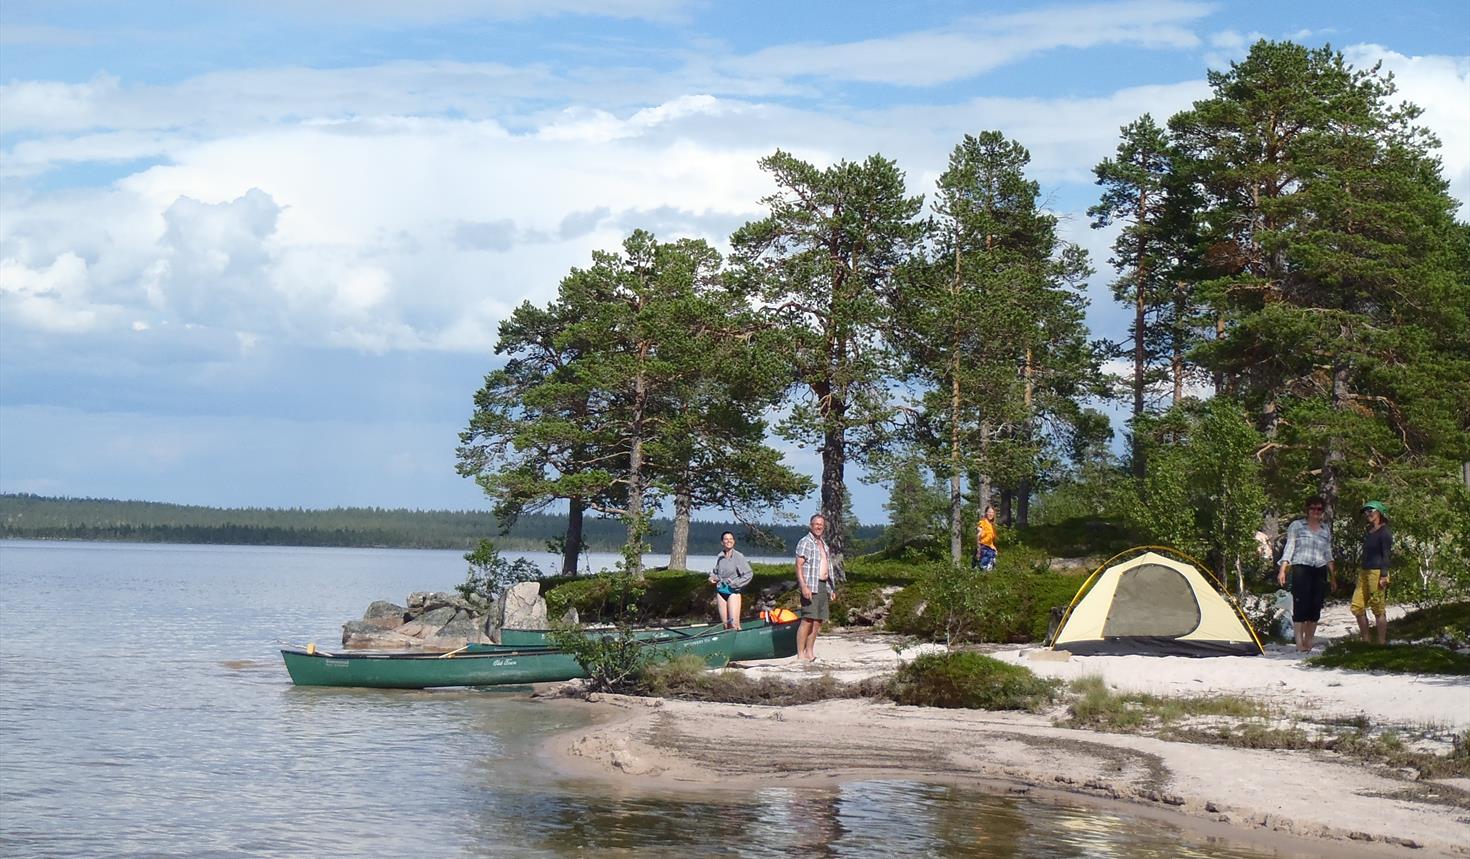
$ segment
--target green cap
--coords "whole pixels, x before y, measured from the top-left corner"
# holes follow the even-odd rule
[[[1388,514],[1386,506],[1381,501],[1373,500],[1364,504],[1361,510],[1365,511],[1371,509],[1377,511],[1382,518],[1388,520]]]

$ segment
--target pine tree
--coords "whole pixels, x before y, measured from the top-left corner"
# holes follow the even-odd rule
[[[826,168],[816,167],[781,151],[761,160],[761,167],[775,179],[778,190],[761,201],[770,214],[741,227],[731,238],[740,276],[764,298],[773,324],[784,333],[798,391],[792,414],[778,429],[789,438],[817,442],[822,456],[821,511],[828,521],[828,538],[839,565],[848,537],[843,515],[844,481],[850,446],[869,451],[881,446],[891,414],[887,382],[893,375],[893,354],[886,341],[891,312],[889,297],[895,272],[921,240],[922,227],[915,219],[923,199],[906,195],[903,175],[895,163],[876,155],[858,163],[843,161]]]
[[[950,558],[959,563],[963,528],[961,478],[969,471],[979,488],[979,507],[989,504],[993,481],[1016,489],[1024,524],[1031,485],[1043,470],[1055,431],[1079,413],[1078,400],[1096,378],[1099,356],[1086,338],[1080,285],[1087,272],[1085,253],[1057,237],[1055,218],[1039,210],[1039,185],[1024,175],[1030,156],[1023,146],[993,131],[967,137],[952,151],[948,170],[939,178],[935,209],[933,258],[927,268],[906,279],[899,294],[902,326],[895,339],[903,345],[912,377],[925,388],[917,437],[929,454],[929,467],[950,481]]]
[[[583,517],[594,495],[605,492],[604,480],[582,477],[601,458],[604,442],[584,425],[592,403],[587,391],[572,383],[573,366],[587,350],[587,344],[565,335],[571,321],[565,306],[554,304],[542,310],[526,301],[500,324],[496,353],[509,356],[504,368],[489,373],[474,397],[474,410],[457,448],[457,472],[474,479],[494,502],[493,513],[502,534],[508,533],[522,514],[540,511],[560,500],[568,501],[568,521],[561,543],[564,575],[575,575],[583,545]]]
[[[491,373],[476,400],[476,411],[461,441],[460,471],[475,476],[501,509],[511,513],[543,507],[557,499],[571,499],[578,522],[583,508],[622,518],[626,526],[625,561],[630,571],[640,574],[651,510],[657,497],[682,494],[691,503],[764,503],[806,489],[802,478],[779,464],[779,454],[761,444],[765,427],[758,417],[781,387],[769,365],[749,358],[750,350],[732,334],[742,323],[722,285],[719,254],[700,240],[660,243],[648,232],[636,231],[625,240],[621,252],[596,252],[588,269],[573,269],[561,283],[557,300],[544,312],[525,304],[502,329],[501,350],[516,354],[504,370]],[[575,543],[569,531],[566,553],[575,570]]]
[[[1168,196],[1173,156],[1165,131],[1156,124],[1151,115],[1146,114],[1138,120],[1123,127],[1115,158],[1105,159],[1093,169],[1103,192],[1099,204],[1088,209],[1095,229],[1115,223],[1125,224],[1113,245],[1111,263],[1121,274],[1113,285],[1114,298],[1132,307],[1134,313],[1128,340],[1132,369],[1132,419],[1135,424],[1150,407],[1150,391],[1163,381],[1173,379],[1175,405],[1182,397],[1182,359],[1186,330],[1181,324],[1186,302],[1176,285],[1181,278],[1172,249]],[[1146,471],[1143,445],[1135,433],[1130,443],[1131,464],[1135,478],[1142,479]]]
[[[1452,476],[1452,462],[1466,447],[1463,417],[1470,368],[1464,347],[1465,309],[1470,303],[1456,256],[1453,208],[1427,133],[1413,125],[1418,108],[1392,103],[1393,81],[1375,69],[1356,70],[1330,49],[1261,41],[1230,71],[1210,73],[1213,96],[1170,121],[1185,158],[1181,167],[1201,194],[1204,261],[1216,275],[1200,287],[1225,322],[1219,339],[1200,351],[1231,392],[1256,413],[1267,442],[1262,451],[1277,503],[1293,503],[1308,489],[1320,490],[1334,508],[1397,492],[1411,493]]]

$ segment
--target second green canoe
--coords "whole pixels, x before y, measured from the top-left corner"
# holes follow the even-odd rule
[[[572,655],[549,647],[517,649],[501,646],[486,650],[447,654],[358,652],[333,654],[293,649],[280,651],[294,685],[381,688],[419,688],[521,684],[567,680],[586,676],[585,671]],[[702,657],[710,667],[720,667],[731,661],[737,631],[713,628],[701,634],[672,636],[648,642],[648,646],[671,656],[690,654]]]
[[[736,630],[730,658],[731,662],[783,658],[796,655],[797,621],[773,624],[764,620],[742,621],[742,629]],[[551,646],[547,630],[519,629],[501,629],[501,645],[469,645],[468,652],[489,652],[510,647],[526,647],[539,648]],[[710,634],[722,628],[714,623],[672,627],[653,627],[636,630],[635,635],[642,640],[664,640],[669,638],[696,637]],[[596,634],[599,630],[586,630],[590,634]]]

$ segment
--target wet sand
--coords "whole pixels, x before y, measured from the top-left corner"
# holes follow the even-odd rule
[[[600,718],[589,728],[553,739],[544,750],[553,765],[583,777],[601,778],[624,790],[689,793],[702,787],[827,785],[854,779],[901,778],[944,783],[964,782],[1003,792],[1080,799],[1223,837],[1267,842],[1287,855],[1470,855],[1470,785],[1465,780],[1421,781],[1320,752],[1232,748],[1055,727],[1061,709],[1039,714],[908,707],[864,700],[835,700],[800,706],[768,707],[598,695],[593,701]],[[1383,675],[1305,668],[1293,650],[1272,648],[1266,657],[1197,659],[1173,657],[1075,657],[1061,661],[1020,649],[1000,649],[989,655],[1059,678],[1100,675],[1111,688],[1173,695],[1227,693],[1259,698],[1279,712],[1303,714],[1313,719],[1367,717],[1375,725],[1464,731],[1470,724],[1470,681],[1429,675]],[[895,651],[893,637],[837,633],[819,639],[817,666],[798,665],[794,659],[752,663],[738,670],[800,678],[827,674],[848,681],[887,672],[935,644]],[[740,736],[739,756],[708,742],[710,736]]]

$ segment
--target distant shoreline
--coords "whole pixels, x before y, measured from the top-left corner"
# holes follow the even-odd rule
[[[489,511],[418,510],[378,508],[219,508],[145,501],[57,497],[0,493],[0,539],[177,544],[472,550],[481,539],[491,539],[501,551],[530,552],[556,551],[548,546],[565,535],[566,516],[534,512],[519,517],[507,534],[502,534]],[[618,552],[624,543],[625,528],[620,520],[588,517],[583,524],[587,552]],[[755,554],[788,555],[805,530],[801,525],[761,525],[784,545],[749,544]],[[745,535],[747,527],[729,522],[690,521],[689,546],[718,545],[719,534],[726,529]],[[650,553],[669,554],[673,521],[660,518],[652,520]],[[881,526],[859,526],[856,536],[859,541],[878,537]]]

